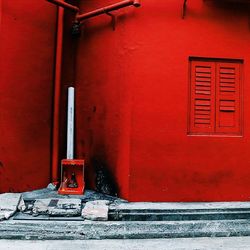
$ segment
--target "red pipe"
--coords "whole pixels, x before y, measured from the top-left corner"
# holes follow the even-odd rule
[[[61,70],[62,60],[63,38],[63,29],[64,9],[60,7],[58,8],[57,27],[56,55],[55,62],[55,69],[54,90],[54,103],[53,124],[52,149],[52,182],[58,182],[59,178],[59,171],[58,173],[59,165],[59,129],[60,107],[60,103],[61,81]]]
[[[66,8],[79,12],[79,8],[64,2],[61,0],[46,0],[57,5],[62,6],[58,8],[57,29],[57,39],[56,50],[55,69],[54,92],[54,102],[53,125],[52,148],[52,182],[58,182],[59,178],[59,140],[60,106],[61,81],[62,60],[63,40],[63,30],[64,8]],[[101,8],[91,12],[84,14],[80,15],[76,14],[76,21],[80,21],[89,18],[125,7],[132,5],[136,7],[140,6],[140,0],[126,0],[121,2]]]
[[[134,4],[132,4],[136,7],[140,7],[141,5],[140,0],[134,0]]]
[[[127,0],[114,4],[101,8],[98,9],[84,14],[77,14],[76,17],[76,21],[80,22],[80,21],[100,15],[106,13],[125,7],[132,5],[135,7],[140,7],[140,1],[138,0]]]
[[[47,1],[57,5],[61,7],[69,9],[73,11],[79,12],[79,8],[78,7],[67,3],[61,0],[47,0]]]

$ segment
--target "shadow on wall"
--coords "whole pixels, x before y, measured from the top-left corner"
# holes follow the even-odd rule
[[[114,196],[117,196],[117,186],[111,173],[102,161],[94,157],[91,160],[91,164],[92,164],[95,171],[95,185],[96,191],[102,193]]]

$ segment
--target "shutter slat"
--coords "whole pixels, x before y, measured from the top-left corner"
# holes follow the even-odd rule
[[[234,88],[220,87],[220,93],[223,94],[225,92],[235,92],[235,89]]]
[[[195,113],[195,114],[200,115],[210,115],[210,110],[197,110],[196,108]]]
[[[227,78],[220,78],[220,82],[223,83],[235,83],[235,79]]]
[[[220,74],[220,79],[235,79],[235,74],[230,74],[232,75],[228,74]]]
[[[211,74],[209,73],[196,73],[196,75],[195,73],[196,77],[205,78],[211,78]]]
[[[211,83],[211,79],[207,78],[196,77],[196,81],[197,83],[200,82],[205,82],[210,84]]]
[[[231,88],[235,88],[235,83],[231,84],[233,83],[220,83],[220,87],[226,87]]]
[[[200,67],[198,66],[194,69],[196,69],[196,73],[211,73],[211,68],[209,67]]]
[[[210,91],[200,90],[196,90],[195,93],[198,94],[206,95],[210,95],[212,93]]]
[[[202,82],[196,81],[196,86],[205,86],[210,87],[211,85],[210,81],[208,82]]]
[[[234,67],[230,68],[232,67],[220,67],[219,72],[222,74],[235,74],[235,68]]]

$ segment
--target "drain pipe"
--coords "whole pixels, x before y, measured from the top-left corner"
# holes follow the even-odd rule
[[[129,6],[140,7],[141,5],[140,0],[126,0],[113,4],[107,6],[102,8],[100,8],[90,12],[82,14],[79,14],[79,10],[80,11],[78,7],[65,2],[62,0],[46,0],[56,5],[76,12],[76,15],[75,22],[80,22],[83,20],[97,16],[102,14],[106,14],[112,11],[113,11]]]
[[[61,79],[62,61],[63,39],[63,26],[64,12],[64,8],[58,6],[57,25],[56,50],[55,67],[54,90],[54,102],[53,109],[54,107],[53,116],[53,123],[52,150],[52,182],[56,184],[59,180],[59,139],[60,109],[60,105],[61,83]]]
[[[62,0],[47,0],[47,1],[59,6],[73,11],[78,12],[79,12],[79,8],[78,7],[67,3]]]
[[[102,14],[106,14],[112,11],[114,11],[128,6],[141,7],[140,0],[126,0],[115,4],[114,4],[101,8],[95,10],[87,13],[81,14],[76,14],[76,21],[79,22]]]
[[[64,8],[76,12],[75,20],[77,25],[83,20],[103,14],[106,14],[112,11],[129,6],[140,7],[140,0],[125,0],[121,2],[114,4],[83,14],[79,15],[79,8],[76,6],[67,3],[62,0],[46,0],[58,6],[57,29],[56,55],[55,64],[54,94],[54,106],[53,119],[52,152],[52,183],[58,183],[59,177],[59,134],[60,112],[60,105],[61,83],[62,58],[63,42],[63,30]]]

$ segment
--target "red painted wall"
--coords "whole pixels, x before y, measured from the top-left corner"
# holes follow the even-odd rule
[[[78,153],[85,151],[88,157],[96,156],[104,161],[109,167],[118,182],[120,195],[132,201],[212,201],[249,200],[250,194],[250,128],[249,124],[250,114],[250,100],[248,95],[250,91],[249,76],[250,68],[249,61],[250,57],[249,48],[250,40],[249,19],[246,6],[229,3],[218,3],[221,1],[204,1],[198,0],[188,1],[186,17],[182,20],[181,15],[183,1],[169,0],[160,0],[156,1],[144,0],[140,9],[128,8],[116,12],[117,18],[116,32],[112,30],[109,17],[104,15],[88,20],[84,26],[84,33],[78,43],[76,76],[77,100],[77,142]],[[243,137],[215,136],[187,136],[188,116],[189,56],[237,59],[244,59],[243,85],[244,95],[243,105],[244,115]],[[87,11],[114,2],[110,0],[101,1],[81,0],[81,9]]]
[[[45,1],[23,0],[17,0],[13,1],[5,0],[0,0],[1,5],[0,10],[1,45],[0,72],[0,95],[1,93],[0,103],[0,192],[15,191],[24,191],[44,187],[50,182],[50,161],[51,155],[50,151],[52,116],[54,51],[55,47],[56,17],[56,8],[51,8],[51,5]]]
[[[181,20],[181,14],[183,1],[167,0],[150,1],[144,0],[140,9],[131,7],[117,11],[117,26],[115,31],[112,30],[109,16],[104,15],[86,21],[83,26],[83,35],[77,42],[70,38],[71,13],[65,15],[64,51],[62,85],[61,127],[60,158],[65,158],[65,125],[65,104],[67,87],[75,82],[76,92],[76,122],[77,157],[87,157],[87,165],[86,172],[90,186],[94,184],[94,172],[90,162],[91,157],[95,157],[104,162],[113,175],[119,188],[119,195],[132,201],[211,201],[248,200],[250,196],[249,123],[250,113],[249,86],[249,43],[250,37],[248,13],[245,5],[240,5],[198,0],[188,1],[186,17]],[[56,8],[45,1],[16,0],[15,4],[7,0],[0,0],[1,49],[0,68],[1,85],[0,112],[0,192],[11,191],[23,191],[46,186],[50,179],[51,138],[54,58],[56,25]],[[244,59],[243,86],[243,136],[188,136],[187,131],[188,127],[189,67],[188,56],[237,59]],[[85,12],[114,2],[114,0],[80,0],[80,7]]]

